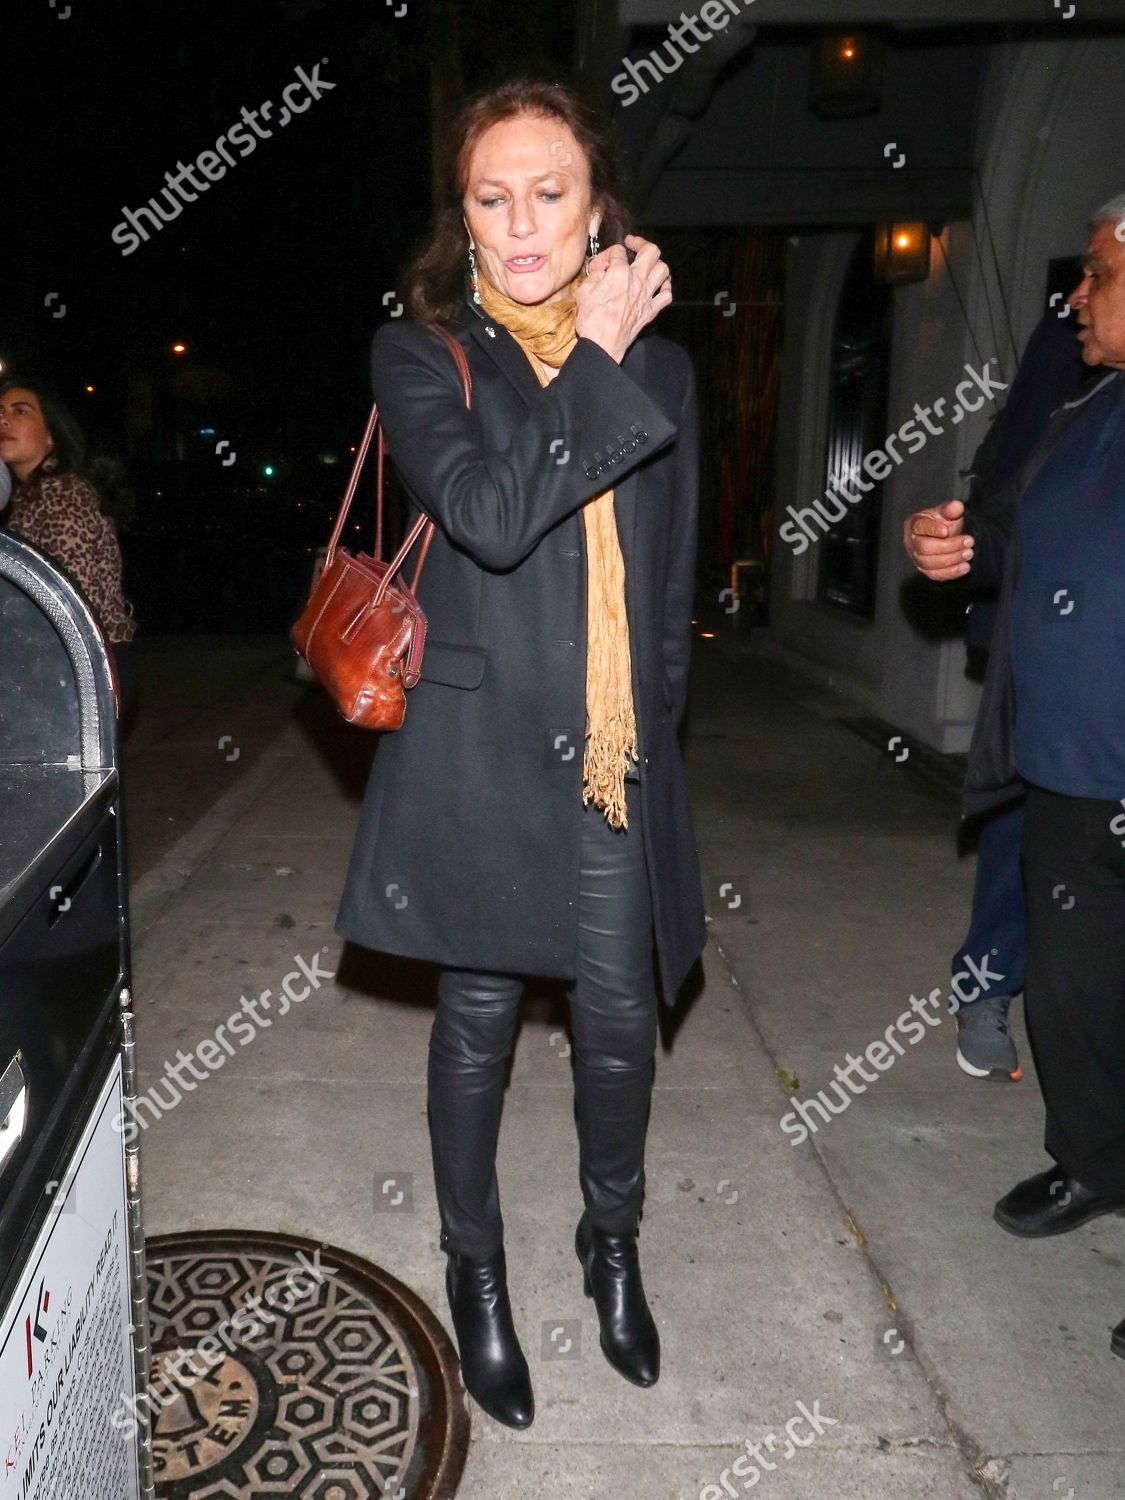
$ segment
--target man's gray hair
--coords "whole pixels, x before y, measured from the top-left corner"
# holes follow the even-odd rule
[[[1119,227],[1125,224],[1125,192],[1115,196],[1102,205],[1091,218],[1088,228],[1093,230],[1107,223],[1111,223]]]

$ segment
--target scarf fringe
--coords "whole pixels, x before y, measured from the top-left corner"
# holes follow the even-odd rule
[[[584,805],[591,801],[604,810],[608,823],[617,828],[628,829],[624,776],[630,765],[630,758],[636,760],[637,744],[635,717],[631,707],[626,715],[616,714],[607,723],[592,730],[585,741],[583,765],[583,787],[582,800]]]

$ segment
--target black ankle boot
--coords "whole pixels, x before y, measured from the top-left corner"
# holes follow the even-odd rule
[[[594,1300],[600,1324],[600,1345],[607,1359],[618,1372],[637,1385],[647,1387],[655,1384],[659,1376],[660,1348],[658,1331],[645,1297],[639,1263],[636,1229],[626,1233],[609,1233],[594,1226],[584,1212],[576,1230],[575,1247],[583,1269],[585,1294]]]
[[[485,1412],[503,1424],[517,1428],[529,1427],[534,1417],[534,1400],[528,1365],[515,1332],[507,1288],[504,1249],[481,1259],[448,1251],[446,1287],[459,1350],[464,1385]]]

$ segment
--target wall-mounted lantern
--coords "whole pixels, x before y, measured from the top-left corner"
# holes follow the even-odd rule
[[[874,234],[874,278],[880,282],[892,285],[901,285],[925,281],[929,276],[931,237],[930,227],[924,222],[900,222],[876,224]]]

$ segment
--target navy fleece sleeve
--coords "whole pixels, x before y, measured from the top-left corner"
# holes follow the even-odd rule
[[[967,581],[975,588],[998,590],[1003,575],[1005,554],[1015,518],[1020,490],[1019,475],[1006,481],[993,495],[986,494],[976,501],[970,499],[966,506],[963,530],[974,537],[974,555]]]

